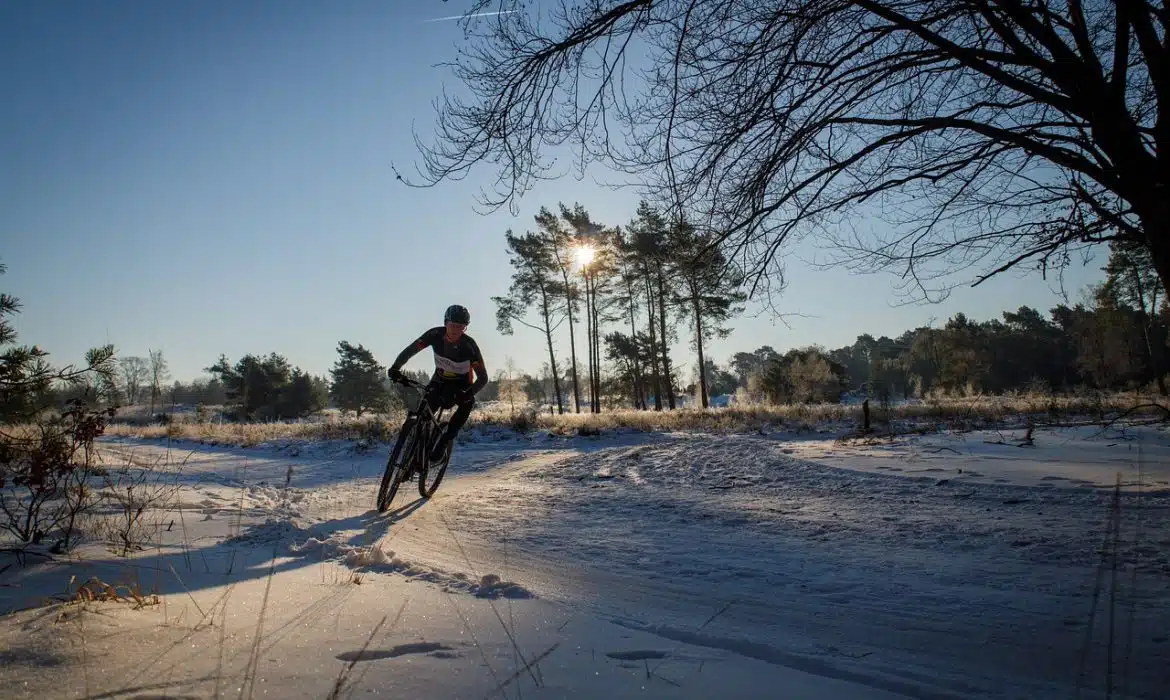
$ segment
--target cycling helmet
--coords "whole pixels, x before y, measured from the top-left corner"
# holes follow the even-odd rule
[[[452,322],[465,325],[469,324],[470,320],[470,316],[469,312],[464,306],[458,305],[451,305],[446,309],[444,317],[444,322]]]

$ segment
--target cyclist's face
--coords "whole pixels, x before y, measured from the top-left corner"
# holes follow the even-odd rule
[[[467,325],[448,321],[445,323],[446,329],[446,334],[449,340],[454,341],[458,340],[464,333],[466,329]]]

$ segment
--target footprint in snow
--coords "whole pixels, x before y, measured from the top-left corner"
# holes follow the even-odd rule
[[[449,653],[455,650],[440,643],[419,642],[398,645],[389,649],[342,652],[335,657],[342,661],[368,661],[398,657],[411,654],[429,654],[441,658],[452,658],[456,655]]]

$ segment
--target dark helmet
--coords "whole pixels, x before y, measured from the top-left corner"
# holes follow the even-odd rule
[[[452,322],[465,325],[469,324],[470,320],[470,313],[464,306],[458,305],[451,305],[446,310],[444,316],[444,322]]]

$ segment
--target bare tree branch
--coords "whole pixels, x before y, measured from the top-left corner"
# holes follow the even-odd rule
[[[563,0],[553,9],[516,0],[480,0],[472,11],[501,11],[490,21],[466,20],[467,41],[452,67],[464,90],[439,102],[437,133],[423,151],[416,187],[464,177],[480,163],[495,168],[497,177],[481,202],[489,207],[512,205],[539,180],[561,176],[557,158],[569,152],[581,174],[594,161],[638,183],[641,196],[687,220],[700,221],[760,290],[766,277],[780,274],[782,257],[792,242],[809,236],[837,251],[837,264],[898,271],[920,298],[947,293],[959,271],[973,284],[1022,265],[1061,270],[1072,262],[1072,253],[1113,240],[1132,241],[1148,248],[1165,288],[1170,286],[1170,165],[1160,158],[1170,147],[1170,56],[1167,12],[1161,2],[1058,0],[637,0]]]

